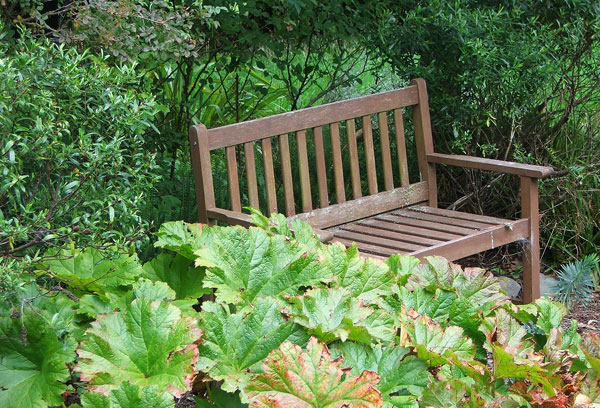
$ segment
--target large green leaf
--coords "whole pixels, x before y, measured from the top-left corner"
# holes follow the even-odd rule
[[[203,332],[203,340],[199,347],[199,357],[197,368],[205,373],[214,380],[224,381],[223,389],[232,392],[245,386],[249,380],[248,369],[263,360],[273,350],[278,348],[283,342],[291,337],[298,335],[299,327],[288,320],[281,314],[281,305],[274,299],[260,298],[246,311],[233,314],[229,312],[228,306],[204,301],[200,315],[200,326]]]
[[[109,396],[88,392],[82,395],[81,400],[83,408],[170,408],[174,407],[174,399],[170,394],[158,391],[156,386],[140,388],[137,384],[131,384],[124,382],[116,389],[111,390]]]
[[[348,339],[369,344],[374,339],[379,339],[389,341],[393,340],[394,335],[393,320],[384,314],[369,307],[364,307],[361,301],[353,297],[349,289],[343,288],[331,288],[329,289],[312,289],[301,296],[290,298],[290,314],[294,317],[294,321],[308,330],[309,334],[314,335],[323,342],[329,343],[337,339],[344,341]]]
[[[415,396],[420,396],[428,383],[427,364],[422,360],[414,356],[407,356],[411,349],[394,346],[393,344],[383,345],[378,345],[371,347],[352,342],[346,342],[336,346],[344,359],[343,366],[351,368],[353,375],[359,375],[366,370],[376,372],[380,378],[380,382],[376,387],[380,392],[385,400],[390,400],[390,396],[401,391],[405,394],[407,392]]]
[[[560,327],[563,318],[567,313],[566,307],[559,303],[544,297],[536,300],[535,305],[538,311],[537,321],[536,324],[540,328],[548,335],[552,329]]]
[[[196,258],[194,252],[200,248],[204,247],[207,243],[209,238],[208,235],[203,228],[202,224],[189,224],[182,221],[175,221],[162,224],[157,233],[157,240],[153,246],[171,250],[183,256],[188,259],[193,260]],[[206,229],[208,232],[210,229]]]
[[[305,246],[289,240],[282,235],[269,236],[266,231],[258,228],[228,227],[230,228],[213,227],[211,245],[196,252],[197,256],[196,265],[208,267],[203,286],[216,289],[217,302],[235,304],[241,307],[249,307],[257,298],[284,294],[297,295],[299,288],[314,285],[331,278],[331,272],[318,261],[316,254],[308,252]]]
[[[404,346],[413,346],[417,349],[419,357],[429,360],[429,363],[435,365],[438,361],[437,357],[443,355],[446,351],[450,350],[463,361],[469,361],[473,359],[475,355],[475,348],[471,340],[463,335],[463,329],[456,326],[450,326],[443,328],[427,316],[420,316],[415,311],[410,311],[401,316],[402,324],[401,328],[403,341],[400,343]]]
[[[75,343],[70,341],[63,343],[58,340],[56,330],[39,315],[27,308],[23,320],[17,316],[13,318],[4,315],[0,320],[0,407],[31,408],[60,405],[64,402],[61,395],[67,388],[65,384],[70,377],[67,365],[75,359]]]
[[[77,352],[80,357],[76,370],[80,372],[82,380],[89,382],[89,389],[100,392],[115,389],[123,382],[130,381],[145,387],[156,385],[161,393],[167,390],[177,395],[187,390],[195,361],[196,346],[192,344],[199,339],[200,333],[193,318],[182,318],[180,310],[174,306],[158,300],[151,301],[145,298],[137,298],[119,312],[99,316],[97,320],[93,322]]]
[[[544,368],[536,364],[526,360],[519,362],[515,361],[515,357],[508,352],[501,346],[495,345],[492,350],[494,362],[494,376],[498,378],[526,379],[543,387],[544,390],[548,396],[555,396],[554,388],[557,384],[558,379],[552,376],[548,369],[553,367]]]
[[[434,292],[426,290],[421,287],[416,287],[412,291],[404,287],[399,287],[395,286],[393,290],[395,294],[379,299],[376,303],[381,307],[396,316],[402,312],[403,308],[407,310],[414,309],[419,315],[427,315],[437,322],[444,323],[448,320],[450,309],[456,298],[456,294],[442,289],[438,289]]]
[[[357,408],[380,407],[382,403],[381,396],[375,387],[379,380],[376,373],[369,371],[364,371],[360,376],[356,377],[340,367],[343,362],[339,359],[332,361],[327,347],[312,337],[309,341],[305,353],[300,347],[289,342],[283,343],[280,348],[272,352],[262,366],[264,373],[255,376],[245,390],[250,399],[251,407],[286,407],[307,408],[316,407]]]
[[[141,272],[142,268],[135,255],[118,254],[111,258],[95,248],[90,247],[82,251],[72,250],[64,250],[54,253],[49,253],[45,255],[54,257],[44,262],[43,266],[53,275],[64,281],[72,288],[103,293],[108,290],[132,284]]]
[[[175,291],[177,299],[198,298],[211,291],[201,286],[205,275],[203,268],[198,268],[193,266],[193,261],[181,255],[174,256],[167,254],[159,254],[158,256],[143,266],[143,271],[142,275],[154,281],[161,281],[167,283],[171,289]]]
[[[354,297],[358,298],[368,303],[378,298],[391,294],[391,286],[394,281],[394,275],[389,269],[386,264],[382,264],[370,259],[366,259],[360,256],[356,247],[354,246],[347,249],[342,245],[337,242],[328,246],[325,250],[325,262],[328,268],[333,272],[335,285],[337,287],[341,287],[348,288]]]

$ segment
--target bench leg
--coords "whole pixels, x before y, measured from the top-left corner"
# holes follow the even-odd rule
[[[525,245],[523,257],[523,303],[531,303],[540,297],[540,259],[539,236],[539,221],[538,180],[530,177],[521,176],[521,195],[522,217],[529,219],[529,238]]]

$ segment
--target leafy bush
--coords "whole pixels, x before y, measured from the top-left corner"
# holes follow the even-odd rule
[[[600,283],[600,260],[596,254],[586,256],[582,259],[565,264],[561,266],[561,270],[556,273],[558,280],[554,287],[556,299],[565,304],[570,308],[573,298],[586,307],[592,297],[592,295]]]
[[[393,256],[384,262],[361,258],[356,248],[321,244],[307,224],[296,220],[290,226],[281,215],[268,219],[255,212],[253,221],[262,228],[211,227],[175,222],[162,225],[156,245],[178,254],[164,254],[143,265],[133,256],[100,257],[96,250],[54,252],[39,269],[41,281],[59,283],[46,290],[32,282],[19,289],[16,307],[0,304],[0,380],[5,386],[0,392],[0,405],[14,407],[58,405],[65,396],[81,401],[84,407],[132,407],[140,403],[169,408],[184,391],[193,390],[198,407],[290,406],[313,407],[431,407],[538,406],[542,401],[566,407],[577,399],[600,402],[600,338],[579,336],[576,325],[563,332],[560,325],[566,309],[561,305],[544,298],[523,307],[511,304],[493,276],[476,267],[463,270],[441,258],[429,258],[426,265],[411,257]],[[198,296],[212,291],[211,299],[199,303]]]
[[[68,241],[83,245],[93,242],[127,241],[141,238],[149,221],[139,218],[139,212],[146,204],[146,197],[159,177],[153,155],[145,145],[145,133],[154,131],[152,121],[158,109],[152,96],[133,92],[131,85],[139,79],[132,65],[109,66],[102,55],[98,56],[57,45],[43,39],[35,40],[25,33],[10,47],[5,43],[0,44],[0,161],[0,254],[6,260],[15,256],[33,255],[36,247],[59,246]]]

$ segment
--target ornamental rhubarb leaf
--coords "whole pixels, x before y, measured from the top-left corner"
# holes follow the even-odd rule
[[[27,308],[23,319],[4,317],[0,320],[0,407],[29,407],[33,408],[60,405],[64,403],[61,394],[68,388],[64,385],[70,377],[67,366],[75,357],[75,344],[70,342],[64,344],[58,341],[56,330],[51,326],[40,316]]]
[[[113,258],[107,258],[105,254],[94,248],[90,247],[82,251],[63,250],[58,252],[48,251],[46,256],[57,258],[45,261],[43,265],[47,268],[49,273],[68,283],[73,288],[86,290],[100,293],[132,284],[143,270],[135,255],[120,254]]]
[[[174,407],[174,400],[172,396],[167,393],[163,393],[159,392],[156,386],[140,388],[137,384],[131,384],[124,382],[119,388],[111,391],[109,396],[88,392],[82,395],[81,400],[83,408],[170,408]]]
[[[193,261],[188,259],[181,255],[174,256],[167,254],[159,254],[157,257],[144,265],[142,275],[153,281],[161,281],[167,283],[171,289],[175,291],[176,295],[176,299],[201,298],[204,294],[211,293],[210,289],[203,288],[202,284],[205,274],[203,268],[194,267]]]
[[[89,382],[89,390],[105,393],[118,387],[123,382],[130,381],[145,387],[156,385],[160,392],[168,391],[178,396],[187,389],[193,373],[193,365],[197,356],[196,342],[201,336],[193,318],[181,318],[181,311],[173,305],[157,300],[153,301],[143,298],[134,300],[121,311],[99,316],[90,326],[77,352],[81,359],[75,369],[81,373],[81,380]]]
[[[230,392],[243,388],[249,380],[248,368],[264,360],[271,351],[278,348],[282,343],[301,332],[300,327],[285,319],[281,312],[281,305],[274,299],[263,299],[259,298],[246,311],[233,314],[229,312],[229,307],[212,302],[204,302],[200,316],[200,326],[203,332],[202,342],[199,346],[199,359],[196,368],[204,372],[211,378],[218,381],[224,381],[222,388]]]
[[[251,407],[309,408],[313,407],[328,408],[366,408],[382,406],[382,397],[375,387],[380,379],[375,372],[365,371],[358,377],[352,375],[349,369],[342,369],[343,359],[331,360],[328,348],[313,337],[309,341],[305,353],[300,347],[289,342],[283,343],[280,348],[272,352],[262,366],[264,373],[255,376],[245,390],[251,402]]]
[[[413,309],[400,317],[402,322],[401,335],[403,340],[400,345],[405,346],[413,346],[417,349],[419,357],[429,360],[430,364],[435,365],[438,361],[437,356],[443,355],[446,351],[450,350],[463,361],[469,361],[473,359],[475,355],[475,348],[471,340],[463,335],[463,329],[456,326],[448,326],[443,328],[427,316],[419,316]]]
[[[225,228],[211,227],[212,241],[211,245],[196,252],[197,256],[196,265],[208,267],[203,286],[216,289],[216,298],[219,303],[234,304],[240,308],[249,307],[257,298],[287,294],[296,296],[299,288],[318,284],[331,279],[331,272],[318,262],[316,254],[310,253],[305,245],[299,244],[279,235],[271,236],[264,230],[257,228],[247,229],[239,226]]]
[[[378,345],[371,347],[352,342],[347,342],[338,345],[335,351],[343,356],[344,362],[342,366],[351,368],[353,375],[359,375],[366,370],[376,372],[380,378],[380,382],[376,387],[386,401],[390,400],[390,395],[402,391],[402,394],[410,393],[415,396],[420,396],[428,383],[427,363],[416,357],[407,355],[411,350],[407,348],[394,346],[393,344],[384,345]]]
[[[353,246],[347,249],[342,245],[338,243],[333,243],[325,248],[326,255],[325,260],[327,267],[333,272],[335,285],[337,287],[344,287],[349,289],[354,297],[369,303],[378,298],[391,294],[391,287],[394,282],[394,275],[390,270],[386,264],[382,264],[370,259],[366,259],[359,255],[357,247]]]
[[[314,335],[323,342],[329,343],[337,339],[342,341],[353,340],[368,344],[375,338],[391,341],[395,333],[393,326],[393,320],[382,313],[371,308],[363,306],[362,301],[352,297],[351,292],[345,288],[331,288],[329,289],[312,289],[301,296],[290,298],[290,313],[296,323],[307,328],[310,335]]]
[[[200,248],[204,247],[209,240],[209,233],[204,233],[211,229],[203,229],[201,224],[189,224],[182,221],[170,222],[162,224],[157,233],[158,239],[153,246],[167,249],[175,252],[183,256],[188,259],[193,260],[196,258],[194,252]]]

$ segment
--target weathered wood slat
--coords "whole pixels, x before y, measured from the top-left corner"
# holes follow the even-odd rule
[[[447,232],[464,236],[476,232],[477,230],[442,224],[435,222],[427,221],[399,216],[388,213],[389,214],[384,214],[375,216],[376,219],[386,221],[393,222],[400,225],[406,225],[424,229],[428,229],[436,231]]]
[[[315,153],[317,168],[317,175],[320,204],[321,209],[329,205],[329,199],[327,183],[327,175],[325,159],[324,146],[323,140],[322,127],[313,128],[314,135]]]
[[[349,119],[412,105],[417,103],[417,90],[415,86],[405,88],[377,94],[300,110],[278,115],[225,126],[209,130],[209,146],[211,150],[228,146],[235,145],[272,136],[294,132],[300,129],[307,129]]]
[[[427,160],[431,163],[437,163],[456,166],[504,173],[537,178],[544,178],[553,174],[555,170],[551,167],[532,165],[491,159],[460,155],[451,155],[436,153],[432,151],[427,154]]]
[[[426,238],[416,235],[411,235],[403,232],[385,230],[362,224],[358,220],[358,222],[340,226],[339,229],[359,233],[376,237],[380,237],[402,242],[411,243],[427,246],[437,245],[446,241],[436,239]]]
[[[228,175],[228,183],[231,205],[233,211],[241,212],[241,201],[240,197],[239,184],[237,162],[235,146],[231,146],[226,148],[226,155]]]
[[[539,237],[539,212],[538,179],[527,177],[521,177],[521,199],[522,217],[528,219],[526,236],[527,242],[524,249],[523,266],[523,303],[529,303],[540,297],[540,260]]]
[[[441,224],[457,226],[477,230],[485,229],[490,227],[490,224],[482,223],[461,219],[448,217],[441,215],[436,215],[431,213],[427,213],[419,211],[415,211],[409,208],[395,211],[392,212],[392,214],[404,217],[435,222]]]
[[[302,206],[304,212],[312,211],[312,203],[309,168],[307,148],[306,137],[306,132],[303,130],[298,131],[296,136],[298,149],[298,154],[300,179]]]
[[[376,168],[374,150],[371,119],[370,116],[362,116],[362,125],[365,153],[365,157],[367,173],[367,180],[370,195],[376,194],[378,191]]]
[[[399,168],[400,182],[402,187],[408,186],[410,182],[409,183],[408,163],[407,158],[405,137],[404,124],[403,118],[402,109],[394,109],[394,120],[396,139],[397,153]]]
[[[445,257],[449,260],[459,259],[468,256],[490,249],[496,248],[502,245],[518,240],[527,236],[529,223],[527,219],[521,219],[514,222],[512,229],[502,226],[495,226],[455,240],[410,253],[410,255],[420,258],[433,255]]]
[[[417,86],[419,103],[413,110],[413,115],[415,134],[415,140],[418,159],[419,169],[423,180],[427,180],[430,186],[428,203],[430,207],[437,207],[437,190],[435,166],[427,161],[427,155],[433,152],[433,142],[431,128],[429,108],[425,81],[421,78],[410,81],[412,85]]]
[[[273,163],[273,156],[271,138],[261,139],[264,169],[264,173],[267,197],[267,214],[270,215],[278,212],[277,199],[275,183],[275,177]]]
[[[400,253],[401,254],[405,254],[409,251],[400,251],[385,247],[382,247],[365,243],[352,241],[353,240],[336,237],[333,240],[333,242],[338,242],[349,248],[355,243],[360,253],[364,253],[368,255],[374,255],[378,257],[386,258],[392,255]]]
[[[287,216],[295,215],[295,206],[293,186],[290,152],[288,134],[279,135],[279,145],[281,165],[283,187],[286,212]]]
[[[325,208],[315,210],[294,216],[293,218],[302,219],[317,228],[325,228],[353,221],[413,204],[424,202],[427,198],[427,182],[423,182],[413,184],[405,188],[401,187],[396,189],[379,193],[375,195],[363,197],[359,199],[338,204],[333,204]]]
[[[336,122],[330,125],[331,143],[332,149],[333,163],[334,177],[336,192],[336,203],[342,203],[346,201],[344,182],[343,165],[340,140],[339,127],[338,123]]]
[[[380,112],[378,115],[378,122],[380,133],[380,138],[382,158],[384,180],[384,184],[385,190],[390,190],[394,188],[393,171],[392,166],[390,145],[388,123],[387,116],[387,112]]]
[[[481,215],[473,214],[462,212],[425,206],[414,206],[409,209],[420,212],[443,216],[451,218],[455,218],[464,220],[468,220],[492,225],[502,225],[513,222],[511,220]]]
[[[400,251],[404,252],[411,251],[418,251],[428,247],[429,246],[413,244],[401,241],[397,241],[393,239],[390,239],[348,231],[342,230],[334,230],[334,239],[339,238],[353,241],[359,243],[364,243],[381,247],[386,247],[394,250],[398,252]]]
[[[358,157],[358,152],[354,119],[346,121],[347,129],[347,135],[350,164],[351,175],[353,194],[353,198],[356,199],[362,197],[362,192],[360,172]]]
[[[259,203],[258,188],[256,172],[256,167],[254,149],[254,142],[244,143],[244,148],[248,189],[249,205],[254,208],[259,209]]]
[[[449,241],[461,237],[462,235],[438,231],[425,228],[421,228],[408,225],[400,225],[391,221],[386,221],[373,218],[363,220],[357,221],[357,224],[371,226],[382,230],[396,232],[398,231],[415,236],[442,241]]]
[[[200,223],[212,223],[207,214],[208,209],[215,207],[215,201],[210,152],[208,148],[207,128],[201,124],[190,127],[189,132],[189,139],[191,150],[191,158],[196,189],[196,198],[198,210],[198,215]]]

